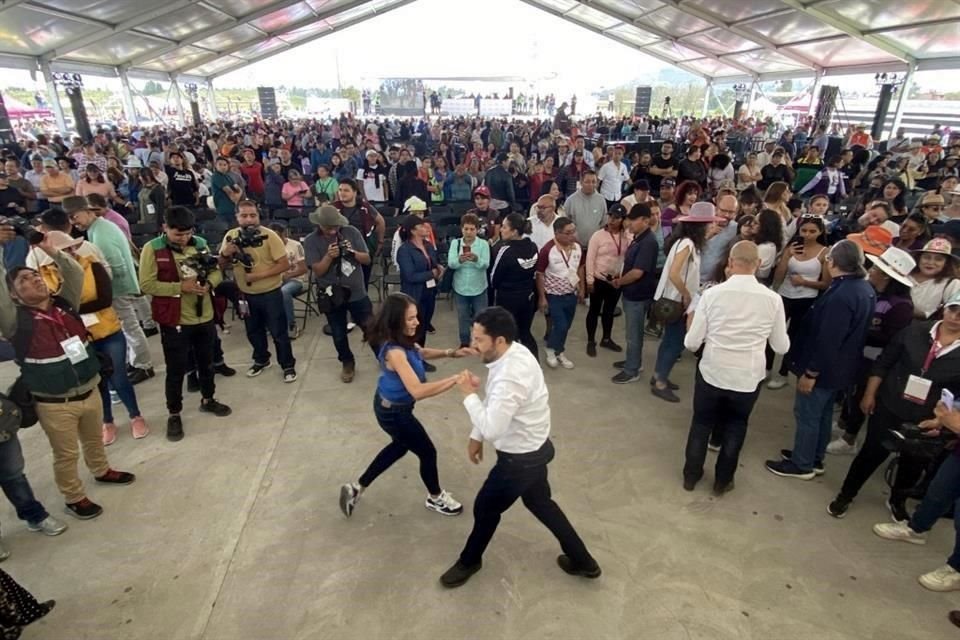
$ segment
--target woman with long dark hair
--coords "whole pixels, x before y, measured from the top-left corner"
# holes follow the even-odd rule
[[[667,257],[654,298],[655,302],[664,298],[682,305],[683,311],[677,319],[664,323],[662,339],[659,346],[654,374],[650,381],[651,393],[667,402],[680,402],[674,391],[680,388],[669,380],[669,374],[683,350],[683,342],[686,331],[686,314],[694,295],[700,292],[700,255],[707,238],[715,233],[717,220],[713,204],[706,202],[697,202],[690,209],[689,214],[675,219],[679,223],[674,229],[666,245]]]
[[[753,240],[757,246],[760,264],[756,273],[757,279],[764,283],[768,282],[783,245],[783,224],[778,212],[768,209],[764,209],[757,215],[758,229]]]
[[[925,216],[920,213],[912,213],[906,217],[900,225],[900,235],[893,242],[893,246],[909,251],[919,251],[929,238],[930,231]]]
[[[773,287],[782,297],[791,345],[796,341],[803,317],[816,300],[820,291],[827,288],[831,281],[829,270],[825,265],[826,249],[826,231],[823,218],[815,215],[803,215],[799,220],[799,229],[782,253],[773,278]],[[789,351],[783,357],[777,376],[770,376],[767,387],[776,390],[786,386],[791,356]],[[767,371],[772,370],[774,359],[773,349],[767,349]],[[823,199],[827,196],[814,196]]]
[[[457,357],[470,354],[469,350],[445,350],[421,348],[415,341],[420,325],[418,308],[415,300],[403,293],[391,293],[372,319],[365,338],[377,347],[380,373],[374,399],[374,412],[379,425],[392,441],[380,451],[357,481],[341,486],[339,504],[345,516],[350,517],[363,492],[378,477],[409,451],[420,459],[420,477],[429,492],[424,506],[443,515],[454,516],[462,513],[462,505],[441,488],[438,475],[436,449],[426,431],[413,412],[417,401],[439,395],[454,387],[458,381],[458,375],[431,382],[426,381],[425,360],[446,357]]]
[[[695,181],[689,180],[680,183],[676,189],[673,204],[665,208],[661,213],[661,222],[664,232],[664,237],[669,237],[672,231],[674,221],[677,217],[687,215],[692,207],[699,199],[702,193],[702,187]]]
[[[500,242],[494,246],[489,276],[492,295],[492,303],[505,308],[513,315],[518,327],[518,340],[531,351],[534,356],[539,358],[538,346],[531,332],[531,327],[536,311],[536,302],[535,268],[539,253],[536,244],[527,235],[530,231],[530,222],[520,214],[512,213],[505,217],[500,227]]]

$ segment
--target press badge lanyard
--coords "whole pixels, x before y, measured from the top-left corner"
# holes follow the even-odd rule
[[[88,355],[84,344],[79,337],[69,335],[59,343],[65,354],[72,364],[77,364],[87,359]],[[64,320],[62,316],[63,312],[56,309],[50,314],[36,311],[35,316],[41,319],[48,320],[52,322],[61,328],[65,334],[69,333]]]
[[[908,378],[904,392],[904,398],[912,402],[919,404],[926,404],[932,385],[932,381],[924,377],[934,361],[942,351],[943,347],[939,342],[938,335],[935,337],[925,358],[919,376],[911,374]]]

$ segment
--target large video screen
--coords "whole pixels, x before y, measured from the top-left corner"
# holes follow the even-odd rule
[[[425,105],[423,92],[424,88],[422,80],[410,78],[388,78],[382,80],[379,89],[381,112],[389,112],[393,110],[403,110],[414,109],[423,111]]]

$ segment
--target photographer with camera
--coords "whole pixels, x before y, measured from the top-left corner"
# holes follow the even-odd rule
[[[144,292],[152,296],[151,304],[154,318],[161,328],[161,340],[166,364],[165,393],[168,412],[167,439],[175,442],[183,439],[183,425],[181,416],[183,393],[183,380],[188,370],[188,354],[194,354],[202,398],[199,410],[220,417],[230,416],[231,409],[215,400],[214,365],[214,346],[217,336],[214,320],[214,308],[210,290],[222,280],[217,257],[209,253],[205,239],[193,235],[196,224],[193,212],[184,207],[171,207],[164,225],[164,234],[143,246],[140,262],[140,284]]]
[[[51,445],[55,482],[65,498],[67,512],[80,519],[92,519],[102,514],[102,508],[88,498],[78,474],[77,465],[81,448],[86,465],[99,483],[128,484],[135,480],[134,474],[111,469],[102,440],[102,402],[97,390],[100,379],[101,364],[84,322],[77,311],[82,294],[84,275],[82,268],[65,253],[56,249],[47,236],[36,245],[53,259],[64,279],[58,296],[52,295],[39,272],[25,266],[8,271],[0,266],[0,333],[13,344],[20,371],[19,384],[28,389],[34,400],[37,418]],[[5,245],[16,237],[16,231],[7,224],[0,227],[0,245]]]
[[[361,267],[370,264],[371,258],[361,233],[357,228],[349,225],[347,219],[332,205],[326,203],[310,214],[309,220],[319,228],[304,239],[306,261],[313,273],[319,290],[318,305],[325,314],[330,327],[335,348],[342,366],[341,379],[345,384],[353,381],[355,374],[355,358],[350,348],[347,327],[347,312],[364,331],[372,314],[372,305],[368,296]]]
[[[289,262],[283,240],[272,230],[261,227],[258,206],[254,201],[244,200],[239,203],[236,216],[239,227],[231,230],[225,235],[220,252],[221,266],[233,265],[235,279],[242,295],[241,308],[246,307],[244,320],[248,339],[253,349],[253,364],[247,372],[247,377],[256,377],[272,364],[267,342],[267,330],[272,335],[279,363],[283,370],[284,383],[293,383],[297,377],[281,290],[283,275],[289,268]]]
[[[916,424],[931,417],[944,389],[960,394],[960,293],[947,300],[943,310],[943,320],[935,322],[915,322],[896,335],[877,360],[867,381],[860,408],[869,418],[865,442],[849,468],[839,494],[828,507],[828,513],[835,517],[843,517],[862,486],[891,453],[884,443],[890,439],[890,430],[900,430],[904,423]],[[896,476],[887,505],[894,520],[900,522],[907,521],[906,496],[923,473],[924,463],[903,451],[900,456]]]

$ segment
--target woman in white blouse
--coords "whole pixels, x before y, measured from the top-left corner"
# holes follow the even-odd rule
[[[954,252],[951,243],[943,238],[934,238],[926,243],[921,250],[917,252],[917,266],[910,275],[917,284],[911,288],[911,296],[913,300],[915,317],[923,319],[929,317],[941,308],[944,302],[960,291],[960,282],[955,278],[958,257]]]

